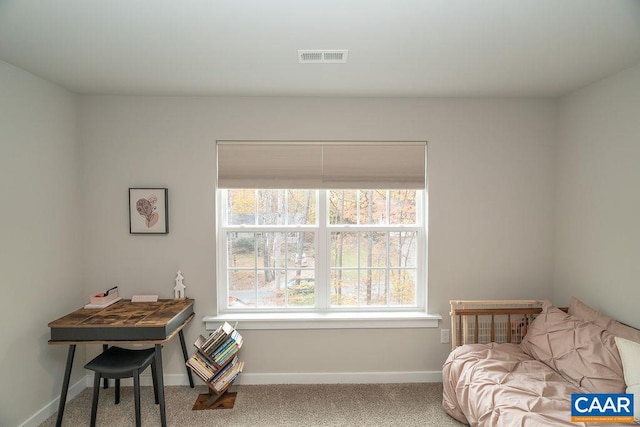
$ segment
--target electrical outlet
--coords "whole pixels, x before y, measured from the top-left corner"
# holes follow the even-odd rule
[[[441,329],[441,335],[440,342],[444,344],[449,343],[450,343],[450,330],[448,329]]]

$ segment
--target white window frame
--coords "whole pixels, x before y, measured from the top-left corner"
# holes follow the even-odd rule
[[[419,190],[417,194],[417,225],[378,226],[374,225],[334,225],[328,224],[327,190],[318,190],[318,224],[311,226],[283,226],[269,227],[269,231],[313,231],[317,233],[316,246],[316,257],[324,259],[320,262],[316,262],[316,307],[231,309],[227,307],[228,295],[227,272],[227,250],[225,233],[232,230],[245,231],[261,231],[266,229],[262,226],[225,226],[226,205],[222,190],[216,189],[216,255],[218,315],[204,317],[207,329],[214,329],[222,321],[239,321],[241,328],[249,329],[379,328],[437,327],[441,316],[427,313],[427,233],[428,215],[427,190]],[[337,230],[360,231],[389,231],[391,227],[395,231],[417,231],[418,239],[417,243],[416,306],[408,307],[350,307],[330,306],[330,286],[326,285],[328,281],[330,252],[328,238],[331,232]]]

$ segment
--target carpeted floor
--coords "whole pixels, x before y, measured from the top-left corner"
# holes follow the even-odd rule
[[[235,386],[231,389],[238,392],[234,409],[192,410],[199,393],[206,393],[206,387],[170,386],[165,388],[168,426],[192,427],[205,426],[333,426],[337,427],[352,426],[436,426],[441,427],[462,425],[447,415],[441,407],[442,385],[438,383],[414,384],[278,385],[247,385]],[[105,390],[101,388],[97,426],[126,427],[135,425],[132,387],[122,387],[120,405],[114,405],[114,387]],[[62,426],[89,426],[92,390],[88,388],[66,405]],[[160,426],[158,406],[154,404],[152,387],[142,387],[142,398],[141,409],[143,426]],[[56,414],[40,425],[46,427],[55,425]]]

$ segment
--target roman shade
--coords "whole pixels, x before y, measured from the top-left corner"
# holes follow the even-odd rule
[[[426,178],[426,142],[261,142],[217,141],[217,186],[224,189],[241,188],[283,188],[336,189],[424,189]]]

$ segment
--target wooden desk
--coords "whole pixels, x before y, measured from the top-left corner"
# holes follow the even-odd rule
[[[50,344],[69,345],[67,360],[57,416],[56,426],[61,427],[76,346],[76,344],[101,344],[105,347],[110,344],[146,344],[155,346],[155,360],[158,376],[157,383],[162,427],[166,427],[166,416],[164,390],[163,386],[162,345],[178,335],[180,340],[185,363],[188,358],[183,332],[184,326],[194,318],[192,298],[182,300],[160,300],[150,303],[133,303],[128,300],[121,300],[103,309],[80,309],[49,323],[51,334]],[[185,364],[191,388],[194,387],[192,373]]]

